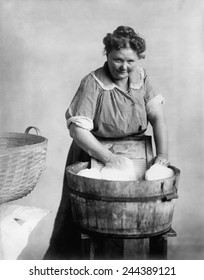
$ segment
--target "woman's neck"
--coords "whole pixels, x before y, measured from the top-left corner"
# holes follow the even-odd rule
[[[126,79],[118,80],[114,80],[114,83],[120,88],[125,91],[127,91],[129,87],[128,78],[124,78]]]

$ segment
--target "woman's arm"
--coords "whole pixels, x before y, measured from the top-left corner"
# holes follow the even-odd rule
[[[95,158],[104,163],[105,166],[109,167],[120,168],[118,169],[128,166],[128,159],[123,156],[117,155],[113,153],[98,141],[89,130],[84,129],[72,123],[69,128],[70,132],[70,135],[79,147],[80,147],[90,155],[90,156]]]
[[[168,157],[168,135],[163,106],[162,104],[157,104],[155,108],[151,110],[152,111],[148,113],[148,119],[152,125],[154,138],[156,149],[156,156],[153,160],[153,163],[158,163],[163,165],[167,165],[169,164]]]
[[[73,138],[77,145],[90,155],[90,156],[95,158],[103,162],[103,163],[107,163],[109,161],[112,154],[112,152],[110,151],[101,144],[93,135],[90,131],[82,128],[72,123],[69,128],[70,132],[70,136]]]

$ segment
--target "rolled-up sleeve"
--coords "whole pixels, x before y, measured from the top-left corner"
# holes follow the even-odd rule
[[[151,112],[155,110],[158,104],[162,104],[165,103],[164,97],[161,95],[157,95],[154,97],[147,103],[146,108],[147,115]]]
[[[93,123],[94,118],[96,109],[96,106],[98,94],[98,89],[97,84],[93,78],[90,74],[88,75],[82,79],[81,83],[70,105],[65,114],[65,117],[67,121],[67,126],[69,129],[70,123],[74,123],[78,126],[88,130],[92,130],[94,126]]]
[[[160,94],[156,94],[153,89],[150,82],[148,77],[146,73],[145,74],[144,83],[145,89],[145,93],[144,97],[146,108],[147,115],[153,110],[155,110],[157,105],[165,102],[164,97]]]

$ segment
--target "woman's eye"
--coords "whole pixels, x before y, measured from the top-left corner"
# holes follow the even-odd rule
[[[122,60],[120,59],[115,59],[114,61],[118,63],[122,62]]]
[[[129,60],[128,63],[130,64],[134,63],[134,60]]]

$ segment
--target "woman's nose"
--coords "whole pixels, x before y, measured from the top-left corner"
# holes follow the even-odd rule
[[[120,65],[120,70],[124,70],[122,71],[127,70],[127,65],[128,64],[124,63]]]

